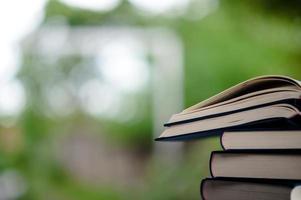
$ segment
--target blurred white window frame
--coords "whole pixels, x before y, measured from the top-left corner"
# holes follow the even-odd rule
[[[163,123],[166,122],[171,115],[182,110],[183,106],[183,49],[181,41],[174,31],[164,28],[150,28],[120,27],[99,27],[79,26],[75,27],[61,26],[43,26],[24,40],[23,47],[32,54],[39,56],[67,56],[78,55],[83,56],[96,57],[99,49],[109,41],[113,41],[117,38],[133,37],[141,42],[153,59],[151,65],[151,77],[154,79],[150,81],[152,89],[153,126],[154,138],[158,136],[163,130]],[[155,155],[160,155],[164,160],[175,161],[181,157],[180,153],[183,145],[179,143],[154,143]]]

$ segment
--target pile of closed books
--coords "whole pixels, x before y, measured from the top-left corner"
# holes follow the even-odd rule
[[[155,140],[163,141],[195,139],[210,136],[217,135],[221,137],[221,144],[224,151],[212,151],[210,163],[211,178],[202,180],[201,189],[201,194],[204,200],[254,200],[277,200],[290,199],[290,194],[293,188],[301,182],[301,82],[288,77],[280,76],[262,76],[243,82],[181,112],[173,115],[165,125],[165,131]]]

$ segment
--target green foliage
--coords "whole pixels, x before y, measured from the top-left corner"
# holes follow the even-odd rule
[[[111,140],[129,148],[141,149],[146,152],[150,152],[153,145],[152,138],[152,128],[150,97],[150,90],[136,97],[127,96],[127,99],[137,98],[145,111],[143,116],[138,120],[125,123],[107,119],[93,119],[77,111],[71,116],[66,119],[50,117],[45,110],[45,101],[43,92],[50,86],[57,84],[65,80],[73,80],[71,76],[73,70],[77,68],[82,60],[76,57],[59,60],[57,67],[49,66],[42,60],[34,66],[35,57],[25,52],[23,66],[19,75],[25,87],[28,100],[28,105],[20,120],[20,125],[25,139],[25,143],[22,152],[14,155],[0,152],[0,170],[12,168],[16,169],[24,175],[30,187],[23,199],[96,199],[193,199],[199,199],[199,182],[201,177],[208,176],[208,167],[209,151],[218,148],[218,142],[216,138],[196,143],[185,153],[185,158],[176,165],[168,166],[158,160],[149,158],[146,178],[143,181],[144,185],[138,188],[117,189],[112,186],[101,186],[94,188],[79,182],[68,175],[53,156],[51,141],[62,132],[69,132],[79,127],[94,127],[99,134],[104,134]],[[287,75],[300,79],[301,69],[300,65],[301,55],[301,45],[299,37],[301,32],[299,21],[288,18],[279,17],[276,12],[269,12],[260,6],[259,0],[255,3],[238,1],[220,1],[220,7],[213,13],[200,20],[189,20],[184,17],[174,19],[161,16],[149,17],[142,17],[125,1],[114,11],[107,13],[102,13],[69,7],[55,0],[50,0],[47,5],[44,23],[48,23],[56,17],[63,17],[70,26],[85,25],[130,25],[142,27],[164,26],[176,31],[183,42],[185,62],[185,107],[192,105],[233,85],[244,80],[255,76],[267,74],[280,74]],[[74,86],[92,77],[95,72],[90,68],[85,68],[81,73],[80,81],[75,83]],[[57,196],[48,197],[49,190]],[[59,75],[55,74],[59,70]]]
[[[182,23],[177,27],[183,39],[185,50],[185,71],[186,83],[185,87],[186,95],[186,106],[192,105],[210,96],[244,80],[260,75],[273,74],[279,74],[291,76],[298,78],[295,74],[300,74],[300,67],[298,61],[298,56],[294,56],[293,52],[300,48],[300,45],[295,42],[298,34],[301,30],[297,25],[274,17],[268,17],[263,14],[259,14],[245,5],[227,5],[225,9],[221,9],[217,12],[207,17],[200,22],[196,21]]]

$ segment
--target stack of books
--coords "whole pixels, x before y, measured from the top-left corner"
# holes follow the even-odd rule
[[[160,141],[173,141],[193,139],[216,135],[220,136],[220,140],[224,151],[215,151],[211,153],[210,166],[211,178],[203,179],[201,185],[201,194],[204,200],[231,200],[235,199],[240,200],[277,200],[290,199],[291,192],[301,181],[301,82],[288,77],[280,76],[262,76],[241,83],[187,109],[178,114],[174,114],[165,125],[165,131],[155,140]]]

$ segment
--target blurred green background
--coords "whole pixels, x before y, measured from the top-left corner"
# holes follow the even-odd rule
[[[218,138],[209,138],[198,141],[181,143],[155,144],[153,139],[160,133],[163,124],[169,115],[209,97],[235,84],[258,75],[273,74],[287,75],[301,80],[301,1],[266,0],[262,1],[189,0],[160,1],[134,0],[102,0],[96,1],[64,0],[32,1],[23,3],[12,1],[1,6],[1,23],[4,34],[0,36],[2,58],[0,75],[0,199],[56,199],[60,200],[107,199],[200,199],[199,191],[200,179],[209,176],[208,162],[211,151],[220,149]]]

